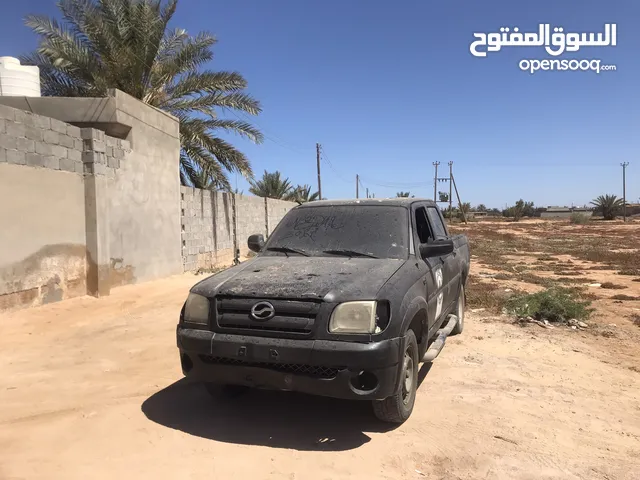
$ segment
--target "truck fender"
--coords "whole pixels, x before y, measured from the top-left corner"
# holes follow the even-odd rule
[[[424,312],[424,317],[423,321],[421,338],[417,338],[420,345],[418,354],[419,360],[426,349],[428,330],[428,315],[427,302],[425,298],[421,296],[413,297],[413,298],[407,307],[403,318],[402,327],[400,331],[402,337],[408,330],[415,315],[422,311]],[[402,385],[402,362],[399,362],[396,378],[395,393],[399,392]],[[400,342],[401,354],[402,356],[406,346],[404,342]]]

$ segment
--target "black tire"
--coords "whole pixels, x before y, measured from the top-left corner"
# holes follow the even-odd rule
[[[386,422],[399,424],[405,422],[411,414],[414,407],[418,382],[418,370],[419,364],[418,351],[418,347],[415,335],[412,330],[408,330],[404,337],[405,341],[405,353],[403,357],[403,366],[401,374],[403,378],[402,385],[398,393],[383,400],[377,400],[373,401],[373,407],[374,413],[378,419]]]
[[[459,290],[458,297],[456,301],[456,308],[454,313],[458,318],[458,322],[452,330],[451,335],[458,335],[463,332],[464,326],[465,314],[464,314],[466,303],[465,292],[464,287],[465,286],[461,285]]]
[[[204,382],[204,385],[209,395],[215,398],[219,398],[221,396],[232,398],[238,397],[246,393],[250,388],[245,386],[239,385],[225,385],[208,382]]]

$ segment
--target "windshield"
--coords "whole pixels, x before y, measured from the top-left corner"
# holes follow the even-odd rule
[[[267,241],[264,254],[268,255],[303,254],[311,256],[335,256],[407,259],[409,243],[408,212],[405,207],[385,206],[341,205],[343,206],[330,206],[308,207],[292,210],[287,214]]]

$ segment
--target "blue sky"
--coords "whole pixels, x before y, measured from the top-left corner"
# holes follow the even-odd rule
[[[355,196],[355,175],[360,174],[363,186],[378,197],[393,196],[401,189],[426,198],[433,195],[433,161],[440,161],[442,172],[451,159],[462,200],[500,208],[521,198],[543,205],[585,204],[601,193],[622,194],[620,162],[627,161],[627,199],[637,201],[640,196],[640,164],[636,154],[640,148],[640,64],[638,55],[640,2],[633,0],[448,1],[314,0],[247,0],[235,3],[210,0],[181,0],[173,23],[193,34],[205,29],[218,37],[212,69],[239,71],[249,80],[249,91],[261,101],[265,111],[255,120],[268,138],[261,146],[237,139],[236,143],[251,159],[255,172],[279,169],[294,182],[316,185],[315,144],[321,142],[326,156],[322,163],[323,197],[342,198]],[[541,71],[533,75],[518,69],[519,60],[552,58],[541,47],[508,48],[477,59],[468,52],[475,32],[498,32],[501,26],[518,26],[521,31],[536,31],[540,22],[564,27],[565,32],[602,32],[605,23],[617,23],[617,47],[589,47],[559,58],[602,59],[602,64],[616,64],[617,71],[604,73]],[[53,0],[5,1],[0,22],[0,55],[17,55],[36,47],[36,37],[21,23],[25,13],[56,13]],[[246,193],[249,186],[240,178],[237,186]]]

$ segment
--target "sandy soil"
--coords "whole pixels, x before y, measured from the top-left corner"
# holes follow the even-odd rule
[[[110,297],[99,299],[85,297],[43,307],[0,315],[2,330],[0,341],[0,479],[104,479],[173,478],[336,479],[640,479],[640,374],[616,363],[616,350],[609,350],[610,339],[598,340],[586,333],[516,326],[469,312],[464,335],[452,339],[431,368],[424,366],[414,415],[403,426],[386,430],[373,417],[367,404],[276,392],[253,392],[238,399],[211,399],[200,386],[186,383],[181,377],[174,335],[177,315],[189,287],[197,280],[193,275],[184,276],[116,289]]]

